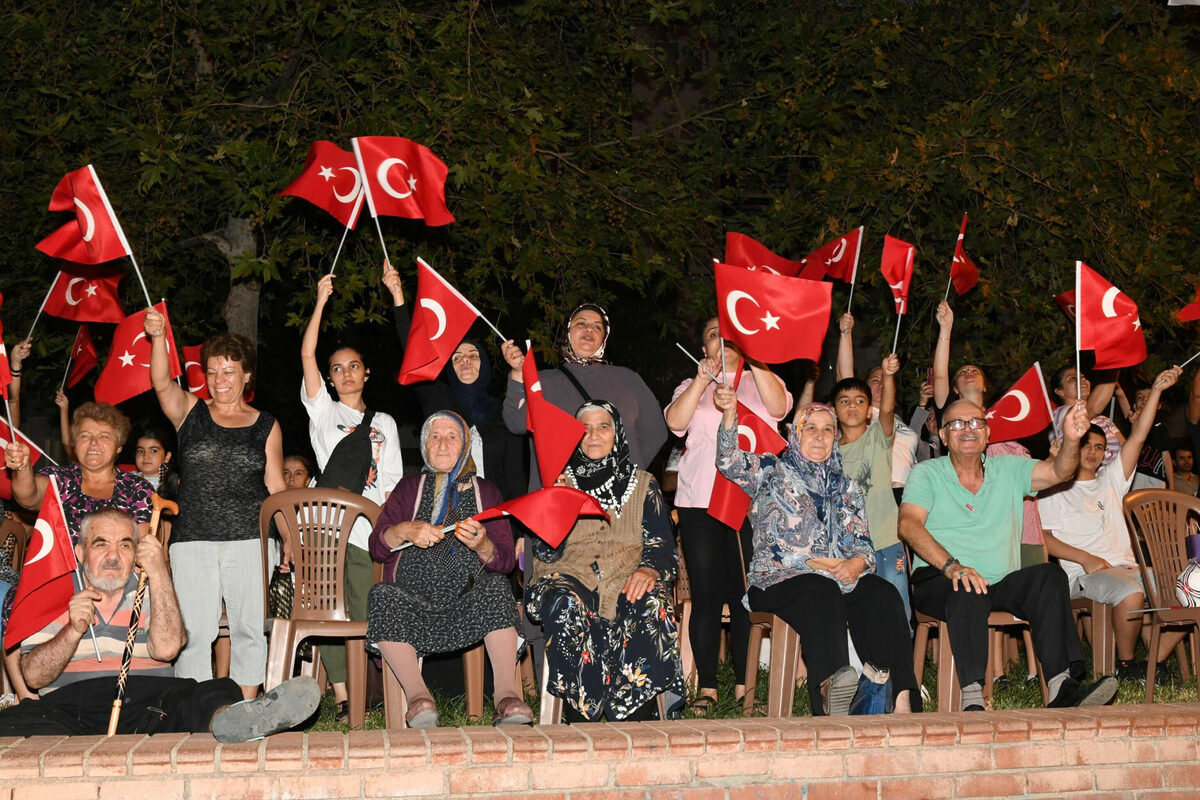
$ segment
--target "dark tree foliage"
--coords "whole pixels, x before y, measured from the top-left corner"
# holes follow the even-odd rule
[[[558,0],[515,2],[80,2],[10,4],[0,34],[5,126],[0,131],[3,288],[10,346],[30,322],[55,267],[32,244],[64,221],[44,208],[61,174],[90,162],[98,169],[156,296],[166,296],[180,343],[193,344],[228,324],[260,336],[260,405],[295,415],[299,333],[341,233],[335,221],[301,201],[274,194],[298,173],[309,143],[323,137],[348,148],[352,135],[403,135],[428,145],[451,166],[446,198],[458,222],[443,229],[384,218],[388,250],[412,288],[412,258],[422,254],[513,338],[529,336],[550,360],[563,314],[583,299],[607,303],[614,320],[613,357],[642,371],[661,394],[690,370],[670,342],[695,343],[695,325],[712,307],[711,266],[727,229],[744,231],[791,258],[860,223],[868,228],[854,304],[860,338],[890,346],[894,317],[877,266],[884,232],[918,245],[917,281],[899,349],[910,374],[931,358],[933,308],[942,295],[962,211],[972,215],[965,242],[985,281],[955,304],[959,355],[980,362],[1000,384],[1035,361],[1055,363],[1069,356],[1073,332],[1050,298],[1070,285],[1074,260],[1081,257],[1140,303],[1155,370],[1196,347],[1195,331],[1173,321],[1173,312],[1194,294],[1200,120],[1196,8],[1168,9],[1157,3],[898,2],[853,3]],[[326,337],[359,340],[374,365],[379,406],[396,400],[386,296],[378,286],[379,243],[369,218],[347,239]],[[60,374],[74,326],[54,319],[41,324],[31,368],[33,399],[47,400]],[[131,277],[124,288],[128,310],[142,302]]]

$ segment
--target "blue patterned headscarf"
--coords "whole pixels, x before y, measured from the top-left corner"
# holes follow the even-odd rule
[[[438,411],[428,417],[422,427],[420,437],[420,448],[424,465],[423,472],[433,476],[433,491],[429,522],[435,525],[442,524],[450,510],[457,505],[459,484],[463,479],[473,476],[476,470],[471,454],[469,429],[464,419],[457,414],[449,411]],[[437,472],[428,461],[427,444],[433,421],[440,418],[449,419],[458,426],[462,439],[462,449],[456,462],[448,472]]]
[[[816,462],[805,458],[800,449],[800,430],[814,413],[822,412],[830,415],[836,424],[836,415],[832,408],[820,403],[813,403],[800,412],[789,434],[788,447],[781,456],[782,461],[792,467],[802,487],[812,501],[818,518],[835,538],[841,533],[830,526],[835,523],[840,526],[847,510],[852,514],[854,509],[849,507],[846,502],[851,490],[851,480],[845,473],[842,457],[836,436],[829,456],[824,461]]]

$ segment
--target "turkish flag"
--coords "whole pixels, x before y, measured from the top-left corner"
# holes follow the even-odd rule
[[[405,138],[397,137],[371,136],[353,138],[352,142],[360,171],[365,177],[366,200],[373,216],[396,216],[424,220],[427,226],[440,226],[454,222],[455,218],[448,210],[445,199],[445,183],[449,168],[429,148]]]
[[[71,353],[71,365],[64,384],[68,387],[72,387],[85,377],[92,369],[98,365],[98,354],[86,325],[80,324]]]
[[[207,386],[205,365],[200,362],[202,345],[186,346],[182,348],[184,363],[184,372],[187,390],[201,400],[207,400],[211,397]]]
[[[1191,303],[1186,305],[1178,312],[1177,317],[1180,322],[1188,322],[1200,320],[1200,287],[1198,287],[1196,293],[1196,299]]]
[[[734,266],[753,270],[757,269],[793,277],[799,274],[804,265],[804,260],[792,261],[777,255],[756,240],[746,235],[734,232],[727,232],[724,263]]]
[[[38,446],[18,430],[14,433],[7,420],[0,418],[0,450],[4,449],[14,439],[25,444],[30,449],[30,469],[34,466],[44,454]],[[7,499],[12,499],[11,481],[8,469],[0,469],[0,498]]]
[[[124,272],[109,270],[90,270],[68,267],[59,271],[46,298],[44,310],[49,315],[80,322],[120,323],[125,317],[118,295],[118,284],[124,276]]]
[[[951,268],[951,281],[958,295],[962,295],[979,282],[979,270],[966,253],[963,246],[963,242],[967,221],[967,215],[964,211],[961,229],[956,242],[954,255]]]
[[[93,167],[89,166],[67,173],[60,181],[53,192],[49,205],[50,211],[72,211],[76,218],[37,243],[36,248],[47,255],[78,263],[96,264],[131,255],[131,251],[123,231]]]
[[[16,589],[8,623],[3,636],[3,646],[6,650],[20,644],[23,640],[36,633],[65,612],[75,591],[72,575],[78,567],[56,482],[52,476],[26,551],[26,557]]]
[[[535,453],[542,486],[549,487],[558,479],[586,430],[585,425],[571,414],[546,400],[542,391],[531,343],[526,341],[526,354],[522,368],[526,399],[526,426],[534,439]]]
[[[1037,434],[1049,426],[1052,420],[1051,404],[1039,363],[1033,365],[985,414],[989,427],[988,443],[995,443],[1016,440]]]
[[[152,340],[144,332],[145,309],[125,318],[114,331],[109,357],[94,387],[94,395],[97,402],[117,404],[144,392],[152,388],[149,365]],[[182,373],[168,317],[165,328],[170,374],[172,381]],[[163,301],[153,307],[167,317],[166,305]]]
[[[398,380],[403,385],[435,379],[480,313],[473,305],[421,259],[417,257],[418,271],[418,285],[415,310]]]
[[[1137,306],[1134,301],[1081,261],[1077,261],[1076,272],[1077,348],[1095,351],[1095,368],[1099,370],[1133,366],[1146,360],[1147,350]]]
[[[893,294],[897,313],[906,314],[907,302],[911,285],[915,255],[915,246],[886,234],[881,261],[881,272]]]
[[[575,488],[564,486],[550,486],[499,504],[474,515],[474,519],[481,522],[507,516],[516,517],[536,535],[552,547],[558,547],[570,532],[580,516],[601,516],[608,520],[608,515],[598,501],[590,495]]]
[[[783,276],[718,263],[714,266],[721,336],[735,343],[746,357],[770,363],[780,363],[795,359],[819,359],[830,315],[832,283]]]
[[[758,454],[778,454],[787,446],[787,442],[778,432],[775,426],[758,416],[739,401],[738,406],[738,446],[742,451]],[[709,515],[735,530],[739,530],[751,506],[751,498],[735,484],[717,472],[708,508]]]
[[[361,177],[354,153],[346,151],[329,141],[317,140],[309,148],[303,170],[300,176],[278,194],[299,197],[326,211],[347,228],[354,228],[358,220],[364,196]]]
[[[1075,294],[1074,290],[1069,290],[1054,296],[1055,301],[1073,323],[1076,319],[1075,304]]]
[[[9,386],[12,382],[12,378],[7,351],[3,341],[3,325],[0,321],[0,397],[7,399],[9,396]],[[3,295],[0,293],[0,307],[3,303]]]
[[[849,233],[828,242],[807,255],[801,262],[805,265],[799,277],[815,280],[826,278],[834,278],[850,283],[854,283],[861,246],[864,227],[860,226]]]

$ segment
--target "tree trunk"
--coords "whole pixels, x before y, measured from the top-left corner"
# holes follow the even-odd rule
[[[258,307],[261,284],[258,278],[232,279],[230,290],[223,308],[223,313],[228,331],[245,336],[257,346]],[[215,244],[232,268],[242,256],[255,254],[256,244],[251,218],[230,217],[223,232],[206,234],[203,238]]]

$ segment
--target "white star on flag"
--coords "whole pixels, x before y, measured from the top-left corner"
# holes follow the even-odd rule
[[[766,330],[774,329],[778,331],[779,327],[778,322],[780,317],[772,315],[769,309],[761,320],[764,324]]]
[[[90,297],[96,295],[97,291],[97,287],[95,283],[89,283],[86,290],[86,295]]]
[[[320,177],[324,178],[327,182],[331,180],[335,177],[334,173],[332,169],[328,167],[323,165],[319,172]]]
[[[127,367],[133,365],[134,358],[133,354],[126,351],[123,355],[118,358],[122,363],[122,367]]]
[[[415,177],[410,176],[408,183],[411,191],[415,191],[417,180]]]

